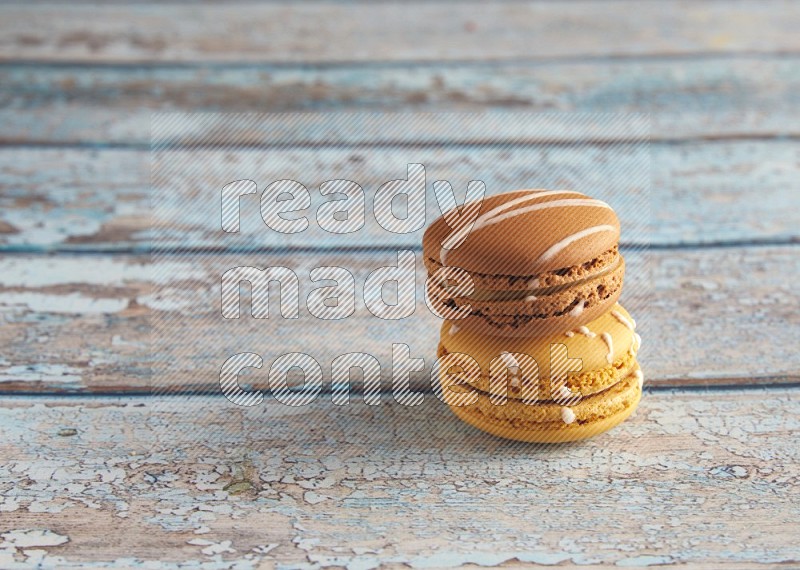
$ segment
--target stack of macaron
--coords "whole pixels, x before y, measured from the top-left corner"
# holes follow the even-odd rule
[[[641,342],[634,320],[619,303],[626,263],[619,251],[620,223],[609,204],[574,191],[522,190],[489,197],[471,207],[480,208],[473,222],[451,228],[452,220],[468,218],[443,215],[426,230],[423,240],[424,260],[429,276],[427,293],[434,305],[438,302],[444,317],[438,351],[440,394],[459,418],[482,430],[506,438],[538,442],[562,442],[580,440],[607,431],[627,418],[635,409],[641,397],[643,376],[636,358]],[[461,207],[462,214],[468,211],[470,204]]]

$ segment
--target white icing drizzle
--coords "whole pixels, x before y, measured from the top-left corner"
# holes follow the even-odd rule
[[[511,374],[515,375],[519,374],[519,370],[520,366],[518,362],[513,355],[506,351],[503,351],[500,355],[501,359],[508,369]]]
[[[561,408],[561,416],[562,420],[565,424],[569,424],[573,423],[576,419],[575,414],[571,408],[565,406]]]
[[[637,333],[634,332],[633,336],[633,340],[629,350],[629,354],[634,355],[637,353],[641,346],[641,336]]]
[[[469,227],[465,225],[458,229],[449,239],[456,241],[462,241],[470,232],[477,231],[486,221],[504,211],[530,200],[547,196],[563,194],[580,194],[579,192],[571,191],[552,191],[536,190],[514,199],[499,205],[476,218],[475,222]],[[445,263],[446,253],[450,250],[443,248],[440,253],[440,259],[443,266]]]
[[[528,295],[530,296],[526,296],[524,300],[527,302],[531,302],[537,300],[537,297],[534,295]]]
[[[608,352],[606,356],[606,359],[609,364],[613,363],[613,341],[611,335],[607,332],[603,332],[601,335],[602,340],[605,342],[608,348]]]
[[[540,287],[540,283],[538,278],[532,278],[534,279],[530,279],[527,283],[527,288],[530,289],[537,289]]]
[[[485,221],[481,227],[493,225],[514,217],[536,211],[558,207],[566,207],[570,206],[579,207],[597,207],[611,209],[609,205],[600,200],[587,198],[586,199],[572,198],[573,199],[554,200],[533,205],[495,216]]]
[[[570,338],[574,336],[575,334],[574,332],[570,330],[565,332],[565,336],[566,336]]]
[[[461,241],[466,233],[474,232],[484,227],[498,223],[507,219],[535,211],[557,207],[575,206],[580,207],[598,207],[612,209],[608,204],[600,200],[587,198],[583,199],[577,198],[550,201],[536,204],[508,212],[506,211],[524,202],[543,197],[557,195],[583,195],[579,192],[571,191],[535,191],[501,204],[478,217],[471,227],[463,226],[447,240]],[[446,259],[448,250],[443,247],[440,251],[440,260],[442,265],[446,265]]]
[[[586,304],[585,300],[581,299],[577,305],[571,310],[569,314],[574,317],[576,317],[580,316],[583,312]]]
[[[588,338],[593,338],[597,336],[596,333],[593,332],[585,326],[582,326],[577,329],[577,332],[587,337]]]
[[[450,335],[453,335],[457,333],[460,329],[457,325],[453,324],[454,325],[451,325],[449,332]]]
[[[565,386],[561,384],[555,391],[555,397],[562,400],[571,399],[578,399],[578,394],[574,393]]]
[[[619,322],[628,328],[629,330],[634,331],[635,329],[635,322],[626,318],[623,314],[616,310],[612,310],[611,315],[616,318]]]
[[[551,191],[535,190],[526,194],[499,205],[480,216],[476,219],[475,226],[484,225],[484,223],[498,216],[500,213],[531,200],[548,196],[565,195],[581,195],[580,192],[564,190],[555,190]]]
[[[541,255],[539,259],[541,261],[547,261],[551,259],[572,243],[590,235],[597,233],[606,232],[610,231],[615,233],[616,227],[606,224],[585,229],[566,237],[552,246]]]

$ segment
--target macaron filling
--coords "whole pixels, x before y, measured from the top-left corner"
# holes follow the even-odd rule
[[[476,288],[471,295],[463,297],[468,300],[481,301],[515,301],[519,300],[530,301],[534,301],[539,298],[555,294],[589,282],[594,279],[604,276],[612,272],[619,266],[621,257],[617,256],[611,264],[604,267],[601,271],[590,274],[578,280],[554,286],[522,290],[518,289],[510,290],[496,289]]]
[[[536,402],[555,403],[567,400],[574,402],[600,393],[627,377],[637,369],[636,355],[638,348],[632,343],[630,350],[626,351],[611,364],[603,368],[570,374],[562,387],[548,386],[549,382],[545,380],[539,380],[539,389],[543,397]],[[461,372],[455,372],[448,374],[452,380],[454,376],[457,380],[450,389],[461,387],[474,390],[487,395],[491,393],[489,376],[484,374],[477,377],[470,377]],[[515,383],[509,379],[506,396],[508,399],[519,400],[526,398],[524,378]],[[436,355],[441,358],[449,353],[441,343]]]
[[[558,402],[539,402],[535,404],[525,403],[521,400],[508,399],[505,404],[499,405],[492,402],[489,393],[472,388],[479,397],[474,404],[459,407],[463,412],[482,417],[487,421],[500,426],[531,430],[547,428],[569,429],[573,427],[588,424],[602,420],[628,409],[636,404],[641,394],[637,371],[641,370],[637,365],[625,378],[603,391],[586,398],[570,403],[568,407],[576,418],[570,423],[564,423],[562,415],[563,404]]]
[[[620,262],[620,256],[618,246],[614,246],[601,254],[581,264],[550,270],[545,272],[516,275],[503,273],[491,274],[467,269],[474,282],[476,289],[533,291],[537,289],[551,288],[563,285],[570,285],[582,280],[589,279],[605,272],[608,267],[615,268]],[[431,273],[445,266],[436,258],[429,256],[425,258],[426,266]]]

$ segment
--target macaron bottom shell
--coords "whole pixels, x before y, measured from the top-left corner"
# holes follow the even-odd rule
[[[610,388],[587,398],[581,399],[569,406],[568,418],[572,420],[568,423],[562,417],[563,406],[556,402],[543,402],[527,403],[520,400],[508,399],[504,405],[494,404],[487,393],[472,389],[478,399],[469,405],[448,405],[453,413],[463,421],[482,431],[504,438],[518,441],[542,443],[559,443],[577,441],[590,438],[605,432],[620,424],[636,410],[642,394],[641,370],[637,364],[628,376]],[[442,388],[445,399],[464,396]]]

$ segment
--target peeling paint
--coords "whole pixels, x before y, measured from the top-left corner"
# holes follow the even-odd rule
[[[15,397],[0,410],[0,441],[12,449],[10,462],[0,463],[0,511],[18,513],[29,521],[89,521],[70,528],[70,541],[53,554],[31,552],[31,559],[66,569],[90,556],[73,545],[108,528],[121,541],[129,534],[152,536],[145,559],[135,563],[141,567],[166,555],[195,568],[374,568],[384,564],[416,568],[513,565],[644,565],[644,564],[712,562],[720,565],[798,559],[800,548],[791,538],[800,523],[800,511],[785,506],[800,503],[800,451],[790,435],[800,430],[800,399],[794,389],[764,391],[754,400],[752,392],[654,392],[643,405],[641,415],[608,435],[575,445],[538,448],[486,437],[460,423],[432,400],[419,407],[382,405],[379,411],[363,404],[339,408],[331,403],[286,414],[269,406],[256,416],[214,405],[214,398],[185,401],[180,413],[152,411],[148,398],[82,398],[74,402]],[[59,428],[80,423],[80,446],[55,436]],[[248,481],[246,493],[232,494],[230,485]],[[314,505],[306,500],[312,492],[329,498]],[[21,560],[27,553],[44,547],[13,548]],[[781,509],[782,525],[773,525],[776,509]],[[743,552],[735,546],[746,539],[750,547]],[[223,419],[237,429],[219,429]]]
[[[639,556],[627,558],[617,561],[616,566],[625,567],[642,567],[653,566],[668,565],[673,563],[676,561],[670,556],[664,556],[643,555]]]
[[[48,385],[63,384],[71,385],[82,383],[82,370],[74,367],[56,364],[30,364],[28,365],[17,365],[8,367],[4,369],[0,369],[0,383],[9,382],[40,382]]]
[[[129,298],[95,298],[82,295],[78,293],[73,293],[60,295],[31,292],[5,292],[0,295],[0,305],[21,305],[34,312],[41,313],[79,314],[83,315],[116,313],[125,309],[129,303]]]
[[[7,547],[21,548],[51,546],[57,546],[69,542],[69,537],[54,532],[48,529],[21,529],[5,532],[0,535],[1,540],[0,544],[0,548],[9,548]]]
[[[203,539],[192,539],[186,542],[192,545],[203,546],[202,553],[208,556],[212,556],[225,553],[234,553],[237,551],[231,547],[232,542],[228,540],[217,543],[215,542]]]
[[[80,256],[62,256],[52,258],[38,259],[33,263],[28,259],[20,257],[10,257],[0,258],[0,286],[8,288],[14,287],[39,288],[68,284],[74,284],[113,287],[131,283],[151,282],[157,284],[164,284],[174,280],[178,276],[183,279],[203,279],[206,275],[202,268],[195,263],[170,261],[168,265],[169,271],[160,271],[148,261],[133,261],[124,257],[104,256],[94,256],[89,260]]]

